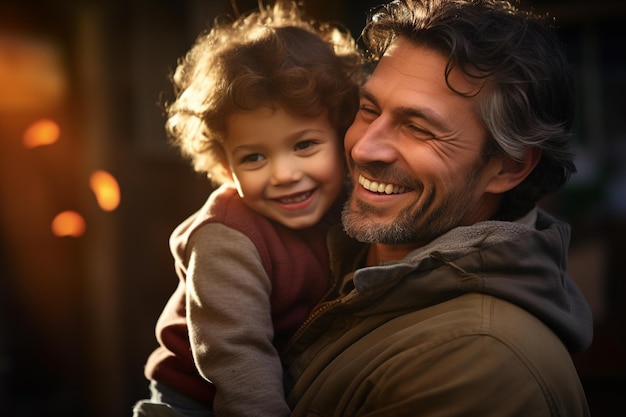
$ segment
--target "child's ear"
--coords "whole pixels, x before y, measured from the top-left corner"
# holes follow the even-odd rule
[[[222,172],[225,177],[232,182],[233,180],[232,170],[228,162],[222,162],[220,163],[222,171]]]
[[[499,169],[491,179],[487,186],[486,191],[495,194],[502,194],[514,188],[518,185],[529,175],[539,162],[542,152],[540,148],[534,147],[528,149],[522,161],[517,161],[505,155],[495,156],[495,158],[500,158],[500,165]]]

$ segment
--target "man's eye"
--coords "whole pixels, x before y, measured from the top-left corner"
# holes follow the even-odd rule
[[[363,119],[368,120],[372,120],[376,118],[379,114],[377,110],[376,109],[369,106],[360,106],[359,111],[359,113]]]
[[[414,125],[407,125],[408,129],[415,135],[417,135],[421,137],[430,138],[434,138],[434,135],[430,132],[418,126]]]
[[[377,113],[373,108],[366,106],[362,106],[358,109],[362,112],[368,113],[369,114],[377,114]]]

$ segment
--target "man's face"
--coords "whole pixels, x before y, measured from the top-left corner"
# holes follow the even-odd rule
[[[487,134],[484,126],[477,114],[476,97],[464,97],[449,90],[444,77],[446,61],[442,55],[429,49],[413,45],[400,38],[388,50],[363,88],[359,111],[344,140],[348,162],[355,187],[344,211],[343,222],[348,234],[362,241],[389,244],[400,244],[418,247],[456,226],[472,224],[490,218],[498,208],[499,195],[490,193],[490,185],[500,168],[497,157],[486,159],[482,156]],[[476,93],[480,86],[453,70],[449,80],[458,92]]]

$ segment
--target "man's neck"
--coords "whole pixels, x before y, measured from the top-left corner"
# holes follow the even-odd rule
[[[375,266],[385,261],[401,260],[408,254],[414,250],[427,244],[423,242],[416,243],[404,244],[389,244],[373,243],[369,245],[366,262],[366,266]],[[537,206],[523,216],[515,221],[533,227],[535,226],[537,215]]]
[[[403,259],[408,253],[423,245],[416,243],[406,244],[402,245],[398,244],[386,244],[374,243],[369,246],[366,263],[367,266],[374,266],[378,265],[382,262]]]

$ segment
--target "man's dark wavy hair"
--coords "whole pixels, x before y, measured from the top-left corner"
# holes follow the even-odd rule
[[[381,58],[388,46],[397,38],[403,38],[416,45],[430,48],[447,57],[446,78],[449,88],[459,94],[467,94],[456,90],[447,77],[454,68],[462,71],[466,76],[484,81],[478,96],[478,110],[490,136],[485,157],[501,151],[518,161],[531,146],[542,149],[541,159],[531,174],[519,185],[504,195],[503,204],[498,219],[512,220],[526,213],[545,195],[559,189],[576,170],[570,141],[575,108],[575,91],[573,74],[556,31],[547,17],[521,10],[507,1],[491,0],[397,0],[373,10],[363,33],[363,41],[371,58],[375,61]]]

